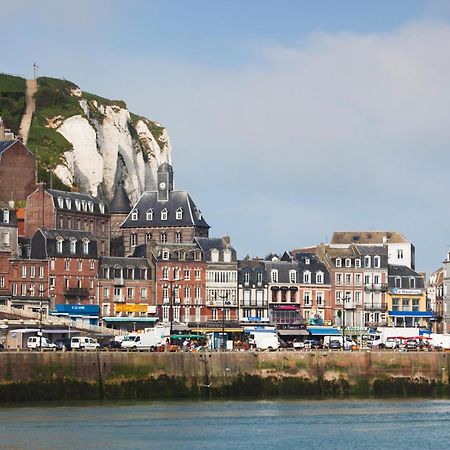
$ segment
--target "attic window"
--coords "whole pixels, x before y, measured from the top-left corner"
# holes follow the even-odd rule
[[[94,212],[94,206],[92,201],[89,201],[88,203],[88,207],[90,212]]]
[[[336,267],[342,267],[342,262],[341,258],[336,258],[336,259],[335,263]]]
[[[9,223],[9,210],[5,209],[3,212],[3,222],[5,223]]]
[[[231,250],[229,249],[225,249],[223,252],[224,262],[231,262]]]
[[[218,262],[219,260],[219,251],[216,249],[212,249],[211,252],[211,262]]]
[[[138,219],[138,210],[134,210],[131,214],[131,220],[133,221],[137,221]]]
[[[161,220],[167,220],[168,216],[168,212],[166,208],[162,210],[161,213]]]
[[[178,208],[176,212],[176,220],[182,220],[183,216],[183,210],[182,208]]]
[[[72,238],[70,241],[70,252],[71,254],[75,254],[76,252],[76,239]]]
[[[103,214],[105,213],[105,205],[102,203],[99,204],[100,213]]]
[[[56,247],[57,253],[62,253],[63,249],[63,240],[62,238],[58,238],[56,244],[57,244]]]
[[[202,214],[200,210],[197,211],[198,216],[198,220],[202,220]]]
[[[84,239],[83,242],[83,253],[84,255],[88,255],[89,251],[89,241],[88,239]]]
[[[146,220],[150,221],[153,220],[153,209],[149,209],[146,213]]]
[[[310,265],[310,258],[305,258],[304,262],[305,264],[306,265]]]
[[[162,252],[162,259],[164,260],[168,260],[170,255],[169,251],[167,249],[163,249]]]
[[[84,200],[82,200],[82,207],[83,211],[87,211],[87,202]]]
[[[62,197],[58,197],[58,207],[62,209],[64,206],[64,201]]]
[[[345,267],[351,267],[351,260],[350,258],[346,258],[345,263]]]
[[[359,259],[355,259],[355,266],[356,268],[360,268],[361,266],[361,260]]]
[[[75,206],[78,211],[80,211],[80,200],[76,199],[75,202]]]
[[[66,207],[69,209],[71,209],[71,200],[68,198],[66,198]]]

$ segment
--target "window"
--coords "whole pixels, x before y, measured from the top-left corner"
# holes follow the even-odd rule
[[[361,268],[361,260],[359,259],[355,259],[355,268]]]
[[[27,274],[27,268],[26,266],[22,266],[21,270],[22,278],[26,278]]]
[[[174,280],[180,280],[180,269],[178,268],[174,268]]]
[[[289,277],[290,283],[296,283],[296,272],[295,270],[291,270],[289,274]]]
[[[4,223],[9,223],[9,210],[6,210],[6,208],[3,212],[3,219]]]
[[[195,299],[197,300],[201,298],[201,291],[200,286],[195,286],[194,291]]]
[[[82,271],[82,260],[80,259],[78,259],[78,261],[77,265],[78,271]]]
[[[190,280],[190,270],[188,269],[184,269],[184,279],[188,281]]]
[[[99,204],[100,213],[103,214],[105,213],[105,205],[102,203]]]
[[[64,199],[66,200],[66,205],[67,209],[71,209],[71,200],[68,198]]]
[[[371,260],[370,256],[365,256],[364,259],[364,267],[366,268],[370,268],[371,266]]]
[[[373,283],[376,284],[380,284],[380,278],[381,278],[379,274],[374,274],[373,277]]]
[[[129,299],[133,299],[134,297],[134,289],[132,288],[127,288],[127,296]]]
[[[90,260],[90,269],[93,270],[95,269],[95,260]]]
[[[56,278],[53,276],[52,275],[49,279],[50,285],[50,290],[54,290],[55,288],[56,282]]]
[[[362,299],[362,291],[355,291],[354,295],[355,301],[356,303],[360,304]]]
[[[153,219],[153,213],[154,215],[153,209],[149,209],[146,213],[146,220],[148,221],[152,221]]]
[[[304,304],[305,308],[307,306],[311,306],[311,292],[309,291],[305,291],[303,296]]]
[[[15,284],[12,284],[12,294],[13,296],[17,296],[17,292],[18,292],[17,288],[17,284],[13,283]]]
[[[409,287],[411,288],[415,288],[416,284],[415,281],[416,281],[414,277],[410,277],[409,282]]]
[[[85,239],[84,241],[83,239],[83,254],[86,255],[89,253],[89,240]]]
[[[181,243],[182,241],[182,233],[178,231],[176,232],[175,233],[175,243]]]
[[[380,263],[381,261],[380,256],[375,256],[374,259],[374,267],[376,268],[380,268]]]
[[[262,272],[258,272],[256,276],[258,286],[259,285],[261,285],[263,281],[263,276]]]
[[[9,232],[4,232],[3,235],[3,243],[5,247],[9,247],[10,243],[10,236]]]
[[[27,295],[26,284],[22,284],[21,287],[21,296],[25,296]]]
[[[169,267],[168,269],[168,267],[164,267],[162,271],[162,279],[164,280],[168,280]]]
[[[137,221],[138,219],[138,210],[133,210],[131,214],[131,220],[133,221]]]
[[[316,284],[323,284],[324,282],[324,274],[321,272],[317,272],[316,275]]]
[[[141,288],[140,291],[140,298],[142,299],[146,299],[147,293],[147,289],[145,288]]]
[[[33,284],[31,284],[29,290],[30,296],[33,297],[35,296],[35,285]]]
[[[215,249],[212,249],[211,252],[211,262],[218,262],[219,260],[219,250]]]
[[[410,299],[408,298],[403,298],[402,301],[402,310],[405,311],[409,311],[410,309]]]
[[[78,211],[80,211],[80,205],[81,207],[80,202],[80,201],[81,200],[77,199],[75,201],[75,206]]]
[[[201,269],[195,269],[195,280],[201,280]]]
[[[176,212],[176,220],[182,220],[183,216],[183,210],[182,208],[178,208]]]
[[[166,208],[164,208],[161,212],[161,220],[162,220],[166,221],[168,218],[168,212]]]
[[[310,265],[310,258],[305,258],[304,262],[305,264],[306,265]]]
[[[202,257],[202,252],[198,251],[196,252],[195,253],[195,260],[197,261],[201,261]]]
[[[400,288],[402,287],[401,278],[402,277],[397,276],[395,279],[395,286],[396,288]]]
[[[217,308],[212,308],[211,311],[211,316],[212,320],[217,320],[218,318],[218,312]]]
[[[342,262],[341,258],[336,258],[336,259],[335,263],[336,267],[342,267]]]
[[[307,283],[307,284],[311,283],[311,272],[307,271],[306,270],[303,274],[303,283]]]
[[[339,303],[339,305],[342,301],[342,296],[343,292],[341,291],[336,291],[335,293],[335,297],[336,303]]]
[[[152,239],[153,238],[152,233],[148,233],[148,231],[145,236],[145,239],[146,243],[150,242]]]
[[[35,278],[35,272],[36,274],[35,267],[35,266],[30,266],[30,278]]]
[[[55,260],[53,257],[50,261],[50,270],[55,270]]]
[[[130,236],[130,246],[137,246],[137,233],[131,233]]]
[[[371,284],[372,280],[371,274],[365,274],[364,277],[364,282],[366,285]]]
[[[160,235],[160,242],[163,243],[167,243],[167,233],[165,232],[161,232]]]
[[[58,206],[61,210],[64,206],[64,202],[63,198],[59,197],[58,198]]]
[[[4,288],[5,286],[5,279],[2,275],[0,278],[0,288]]]
[[[352,274],[348,273],[346,273],[345,276],[345,285],[352,285],[353,279],[353,278]]]
[[[87,204],[86,200],[82,200],[82,207],[83,211],[87,211]]]
[[[67,272],[70,268],[70,260],[71,259],[67,258],[65,260],[65,269]]]
[[[335,275],[336,285],[342,285],[342,273],[336,273]]]
[[[317,307],[318,306],[324,306],[324,292],[322,291],[317,291],[316,296]]]
[[[76,252],[76,241],[75,239],[71,239],[70,242],[70,252],[71,254],[75,254]]]
[[[168,260],[170,256],[170,252],[166,249],[163,249],[162,252],[162,259],[164,260]]]
[[[250,273],[246,272],[245,274],[244,272],[244,283],[245,285],[249,285],[250,279]]]
[[[419,311],[419,299],[412,299],[412,311]]]
[[[186,299],[190,299],[190,288],[189,286],[185,286],[184,291],[184,298]]]
[[[397,249],[397,258],[399,259],[403,259],[404,256],[403,249]]]
[[[109,298],[110,291],[108,287],[104,287],[106,288],[103,288],[103,296],[105,299]]]
[[[271,280],[273,283],[277,283],[278,281],[278,270],[275,269],[271,271]]]
[[[227,249],[226,248],[223,252],[224,262],[231,262],[231,250]]]
[[[351,263],[351,259],[350,258],[346,258],[345,261],[345,267],[351,267],[352,265]]]
[[[361,286],[362,282],[362,275],[360,273],[356,273],[354,276],[355,281],[355,285],[357,286]]]
[[[80,289],[82,288],[82,279],[79,277],[77,280],[77,288]]]
[[[57,253],[62,253],[63,249],[63,240],[61,239],[57,239]]]
[[[94,206],[92,201],[90,201],[89,200],[88,205],[89,212],[94,212]]]

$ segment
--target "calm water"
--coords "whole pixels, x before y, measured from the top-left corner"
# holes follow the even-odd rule
[[[264,401],[190,402],[115,404],[69,406],[7,407],[0,408],[0,448],[21,449],[178,449],[395,449],[450,449],[450,401],[435,400],[396,401],[353,400],[349,401]]]

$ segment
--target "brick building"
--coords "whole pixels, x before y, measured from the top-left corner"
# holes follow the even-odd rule
[[[25,236],[30,237],[40,228],[45,229],[84,231],[92,233],[95,237],[97,242],[99,255],[109,256],[110,246],[110,217],[108,206],[97,198],[88,195],[75,192],[69,192],[47,189],[43,183],[40,183],[35,191],[30,194],[27,199],[25,217]]]
[[[18,140],[9,140],[7,141],[0,141],[0,201],[7,202],[11,200],[25,200],[29,194],[35,190],[36,186],[36,161],[35,156],[32,152],[28,150],[22,142]]]
[[[85,231],[38,229],[31,239],[31,259],[44,261],[48,268],[48,295],[52,309],[58,310],[58,305],[98,305],[96,293],[98,274],[98,265],[97,242],[93,234]]]
[[[171,243],[179,244],[193,242],[194,237],[208,237],[209,231],[209,226],[204,219],[201,212],[195,204],[187,192],[174,190],[173,185],[173,169],[169,164],[164,163],[159,166],[157,174],[158,182],[158,187],[156,191],[145,191],[124,221],[121,226],[124,244],[124,256],[132,255],[135,247],[153,240],[160,244]]]

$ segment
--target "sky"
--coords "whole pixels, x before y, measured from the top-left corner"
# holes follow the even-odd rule
[[[125,100],[130,110],[166,125],[172,144],[176,188],[188,190],[211,226],[211,236],[230,235],[239,256],[259,256],[328,241],[336,230],[398,230],[416,245],[416,268],[429,273],[439,267],[450,248],[450,38],[450,0],[317,0],[226,0],[130,0],[24,1],[1,1],[2,21],[0,71],[32,78],[32,62],[37,61],[40,75],[70,79],[86,91],[109,98]]]

